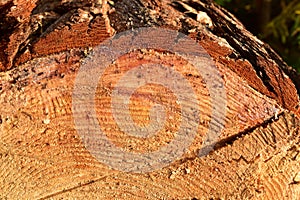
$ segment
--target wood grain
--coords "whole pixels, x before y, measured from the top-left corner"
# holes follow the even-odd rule
[[[199,11],[205,12],[213,22],[211,27],[186,10],[182,3],[167,1],[144,0],[120,1],[20,1],[0,1],[1,18],[0,23],[5,34],[1,34],[0,77],[0,199],[287,199],[298,200],[300,195],[299,175],[300,171],[299,94],[299,76],[268,46],[253,36],[230,13],[209,1],[183,1]],[[193,87],[198,99],[201,119],[196,136],[184,155],[165,167],[149,173],[132,173],[115,170],[95,158],[84,145],[75,127],[72,109],[72,97],[75,80],[82,63],[92,55],[94,47],[114,34],[145,26],[153,26],[180,31],[196,40],[212,58],[223,79],[227,100],[225,126],[212,152],[203,157],[198,157],[211,117],[211,96],[200,74],[192,70],[191,64],[177,55],[167,52],[155,50],[137,50],[122,56],[107,68],[106,72],[99,82],[95,100],[98,120],[100,125],[105,128],[107,136],[119,147],[130,152],[142,152],[156,150],[171,141],[175,134],[181,117],[175,95],[170,91],[155,85],[140,88],[132,97],[131,105],[133,120],[138,124],[148,124],[149,107],[155,102],[173,106],[167,113],[171,120],[166,123],[166,127],[151,139],[143,140],[127,135],[118,130],[111,113],[110,99],[113,86],[129,68],[150,62],[174,67]],[[36,17],[44,18],[37,25]],[[21,12],[22,20],[17,19]],[[10,18],[14,22],[9,24]]]

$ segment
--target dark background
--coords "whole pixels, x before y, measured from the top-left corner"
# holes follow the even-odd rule
[[[291,66],[292,66],[300,72],[300,0],[215,0],[215,2],[221,5],[234,14],[251,32],[267,43]]]

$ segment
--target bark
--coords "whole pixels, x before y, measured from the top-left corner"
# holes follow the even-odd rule
[[[208,0],[188,1],[151,0],[85,1],[12,0],[0,2],[0,104],[0,197],[4,199],[58,199],[63,198],[94,199],[98,198],[143,199],[299,199],[300,193],[300,145],[299,123],[300,111],[299,105],[300,81],[298,74],[290,67],[266,44],[256,38],[233,16],[225,10]],[[72,95],[75,79],[83,60],[87,59],[94,48],[109,37],[126,30],[145,27],[162,27],[184,33],[199,43],[212,58],[223,79],[227,98],[225,127],[222,131],[214,148],[208,155],[202,157],[198,155],[211,118],[211,97],[205,83],[199,74],[189,70],[190,64],[174,54],[155,50],[136,50],[120,57],[106,73],[102,80],[106,85],[97,88],[96,109],[99,122],[118,146],[128,151],[140,152],[157,150],[160,146],[168,144],[172,139],[179,123],[180,115],[175,96],[167,90],[157,86],[157,88],[145,87],[141,89],[141,95],[132,96],[136,112],[133,116],[134,121],[139,124],[147,123],[151,102],[160,102],[176,106],[166,112],[174,119],[165,123],[171,133],[163,131],[148,140],[141,140],[124,134],[116,128],[108,102],[114,85],[129,67],[128,62],[135,66],[149,62],[175,66],[194,87],[199,101],[201,119],[196,137],[184,155],[165,167],[148,173],[132,173],[115,170],[96,159],[85,147],[75,127],[72,111]],[[144,96],[156,94],[149,100]]]

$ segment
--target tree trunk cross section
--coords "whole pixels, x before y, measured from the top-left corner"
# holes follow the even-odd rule
[[[300,78],[269,46],[255,37],[230,13],[209,0],[160,1],[156,0],[123,0],[117,1],[95,0],[86,1],[72,0],[31,0],[0,0],[0,176],[0,199],[59,199],[63,198],[94,199],[279,199],[299,199],[300,195],[300,110],[299,106]],[[145,173],[133,173],[116,170],[98,160],[88,151],[76,129],[72,107],[74,86],[81,66],[91,58],[96,47],[111,36],[127,30],[137,29],[142,27],[158,27],[183,33],[196,41],[211,58],[223,81],[226,95],[226,111],[224,127],[221,132],[212,151],[207,155],[200,157],[199,153],[212,118],[212,96],[203,76],[197,72],[191,64],[181,57],[171,52],[152,49],[136,49],[118,58],[107,68],[98,82],[95,94],[95,111],[98,123],[115,146],[127,152],[144,153],[148,151],[156,151],[172,142],[180,128],[181,108],[174,93],[161,85],[151,84],[138,88],[130,98],[129,109],[133,122],[141,127],[150,123],[151,107],[157,104],[171,107],[165,109],[167,117],[163,128],[155,135],[145,139],[129,135],[118,127],[111,109],[111,99],[115,85],[130,68],[150,63],[174,68],[192,87],[199,104],[191,104],[193,108],[199,108],[200,119],[197,132],[191,144],[183,155],[164,167],[154,171]],[[118,160],[118,156],[112,153],[112,161]],[[169,41],[156,41],[165,44]],[[82,113],[82,119],[88,118]]]

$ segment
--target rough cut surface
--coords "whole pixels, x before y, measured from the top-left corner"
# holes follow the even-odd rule
[[[268,46],[249,33],[235,17],[209,0],[186,1],[154,0],[87,1],[81,0],[0,0],[0,172],[0,199],[147,199],[288,199],[296,200],[300,198],[300,108],[299,103],[300,79],[296,72],[286,65],[278,55]],[[175,105],[175,110],[169,110],[170,120],[166,122],[166,128],[157,135],[146,140],[126,135],[117,129],[110,110],[110,99],[113,86],[129,68],[150,62],[173,66],[194,86],[199,102],[201,120],[196,137],[186,153],[181,157],[162,169],[147,173],[127,173],[114,170],[94,158],[84,146],[75,128],[72,112],[72,95],[75,79],[82,62],[96,46],[109,37],[126,30],[153,26],[180,31],[194,39],[203,47],[212,58],[223,79],[227,97],[227,101],[225,126],[213,150],[209,155],[202,157],[198,156],[211,116],[211,97],[200,75],[192,71],[189,63],[176,55],[155,50],[136,50],[120,57],[108,69],[101,80],[102,87],[97,87],[95,103],[98,120],[115,144],[127,151],[145,152],[149,150],[153,151],[172,140],[177,129],[180,114],[174,94],[164,88],[152,86],[142,87],[132,98],[132,118],[138,124],[147,124],[150,104],[159,101],[165,105]],[[151,99],[146,99],[147,95],[152,95]]]

